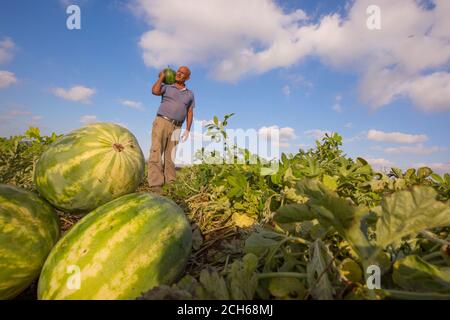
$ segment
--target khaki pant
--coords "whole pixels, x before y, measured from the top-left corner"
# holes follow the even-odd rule
[[[148,164],[148,183],[151,188],[158,188],[162,186],[166,183],[170,183],[176,179],[175,165],[174,161],[176,153],[176,147],[179,141],[181,131],[181,127],[176,126],[167,120],[160,117],[156,117],[152,126],[152,140]],[[164,163],[161,162],[164,156]]]

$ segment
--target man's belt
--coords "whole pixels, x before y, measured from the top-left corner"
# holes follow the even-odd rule
[[[183,122],[178,121],[176,120],[170,119],[170,118],[160,114],[157,114],[157,116],[162,118],[168,121],[177,126],[182,126]]]

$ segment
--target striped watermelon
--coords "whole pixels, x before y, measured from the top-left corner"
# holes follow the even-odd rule
[[[67,212],[87,212],[122,195],[134,192],[142,180],[144,172],[144,157],[136,139],[130,131],[118,125],[110,123],[96,123],[73,131],[51,145],[47,151],[43,153],[36,165],[34,178],[36,187],[41,195],[57,208]]]
[[[58,218],[53,208],[46,202],[33,193],[16,187],[0,184],[0,300],[13,298],[25,289],[38,276],[47,256],[59,237],[59,227]]]
[[[120,197],[98,208],[84,217],[58,242],[45,263],[38,283],[38,299],[67,299],[96,300],[134,299],[151,288],[160,284],[171,284],[183,271],[191,250],[192,235],[190,226],[182,209],[171,200],[163,197],[146,193],[135,193]]]

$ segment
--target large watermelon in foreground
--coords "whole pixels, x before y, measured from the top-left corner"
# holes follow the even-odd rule
[[[171,200],[163,197],[146,193],[136,193],[123,196],[94,210],[77,223],[55,246],[44,265],[38,284],[38,299],[70,299],[93,300],[134,299],[155,286],[162,284],[169,284],[175,280],[184,269],[191,250],[192,236],[191,229],[182,209]]]
[[[8,185],[0,184],[0,300],[13,298],[25,289],[38,276],[47,256],[59,237],[59,226],[57,214],[52,207],[34,193]]]
[[[51,145],[48,150],[43,153],[36,165],[34,178],[36,187],[41,195],[57,208],[69,212],[87,212],[122,195],[134,192],[142,180],[144,172],[144,157],[136,139],[130,131],[116,124],[110,123],[96,123],[73,131]]]

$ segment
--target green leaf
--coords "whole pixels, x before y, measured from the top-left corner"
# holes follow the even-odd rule
[[[269,292],[270,291],[271,295],[277,298],[291,298],[291,297],[299,299],[303,299],[306,293],[306,289],[304,284],[298,279],[294,278],[287,278],[277,277],[275,278],[271,278],[268,287]]]
[[[363,273],[361,268],[359,264],[354,261],[353,259],[347,258],[342,261],[343,262],[339,265],[338,269],[341,275],[342,276],[349,281],[354,282],[358,282],[362,283],[363,279]]]
[[[392,276],[394,283],[407,290],[426,292],[450,293],[450,268],[440,268],[427,262],[415,255],[410,255],[394,263]]]
[[[408,169],[405,173],[404,177],[406,178],[404,179],[410,179],[415,173],[415,169],[413,168]]]
[[[377,223],[376,231],[377,235],[377,242],[380,247],[383,248],[392,243],[398,242],[402,237],[419,232],[423,230],[438,227],[450,226],[450,206],[439,201],[435,200],[437,193],[432,187],[422,186],[416,186],[410,191],[398,191],[382,200],[381,207],[381,213]]]
[[[444,178],[448,185],[449,183],[450,185],[450,174],[449,173],[445,173],[444,176]]]
[[[270,167],[262,167],[260,170],[260,174],[261,176],[272,175],[278,172],[278,168]]]
[[[205,299],[211,299],[226,300],[230,299],[228,289],[225,280],[221,277],[220,277],[216,271],[210,271],[204,268],[200,273],[199,281],[201,284],[205,292]]]
[[[243,194],[244,193],[243,189],[239,186],[231,188],[227,194],[227,197],[231,199],[234,198],[240,198]]]
[[[316,215],[316,218],[323,224],[332,225],[340,235],[346,239],[358,253],[363,258],[367,258],[371,254],[373,249],[361,227],[361,218],[369,212],[368,208],[355,206],[347,200],[339,197],[336,193],[328,189],[320,181],[304,179],[303,181],[299,182],[297,186],[300,193],[304,193],[309,197],[309,201],[306,203]]]
[[[308,198],[303,195],[298,193],[296,189],[291,187],[285,186],[283,190],[283,193],[286,199],[291,201],[295,203],[303,203],[307,202]]]
[[[332,177],[328,175],[324,175],[322,179],[323,182],[325,186],[329,189],[333,191],[336,191],[338,187],[338,183],[337,182],[338,178],[339,177],[335,176]]]
[[[252,253],[258,256],[262,255],[266,252],[278,247],[280,242],[284,237],[280,234],[262,229],[257,229],[257,231],[252,233],[245,241],[244,252],[248,253]]]
[[[355,171],[354,169],[353,174],[364,175],[370,175],[372,172],[372,167],[371,169],[370,165],[365,165],[360,167],[358,167]]]
[[[313,240],[320,239],[324,239],[330,229],[330,227],[329,226],[325,226],[322,224],[318,223],[314,225],[313,225],[311,229],[310,230],[310,235]]]
[[[224,116],[224,120],[227,120],[235,114],[236,113],[230,113],[232,114],[227,114]]]
[[[402,178],[403,176],[402,170],[398,168],[391,168],[392,171],[394,175],[398,178]]]
[[[307,280],[311,294],[314,299],[323,300],[333,300],[334,290],[328,274],[331,263],[332,257],[320,238],[310,245],[310,260],[307,265]]]
[[[421,179],[423,179],[428,177],[434,172],[428,167],[420,167],[417,172],[417,176]]]
[[[242,259],[242,261],[236,261],[232,264],[230,273],[227,276],[227,281],[229,285],[229,290],[231,299],[236,300],[250,300],[254,297],[258,283],[256,273],[256,269],[258,265],[258,259],[255,255],[250,253],[245,255]]]
[[[316,216],[310,208],[310,207],[304,204],[288,204],[283,206],[278,209],[274,216],[274,220],[279,223],[286,223],[299,222],[307,220],[312,220],[316,218]]]
[[[368,162],[364,159],[360,157],[357,157],[356,160],[357,163],[363,166],[368,165]]]
[[[39,139],[40,137],[40,129],[36,127],[29,127],[25,134],[29,137],[32,138]]]
[[[444,182],[444,179],[440,176],[437,174],[433,173],[432,175],[431,173],[431,177],[437,182],[441,184],[445,183]]]
[[[219,121],[217,116],[214,116],[213,121],[215,125],[218,125]]]

